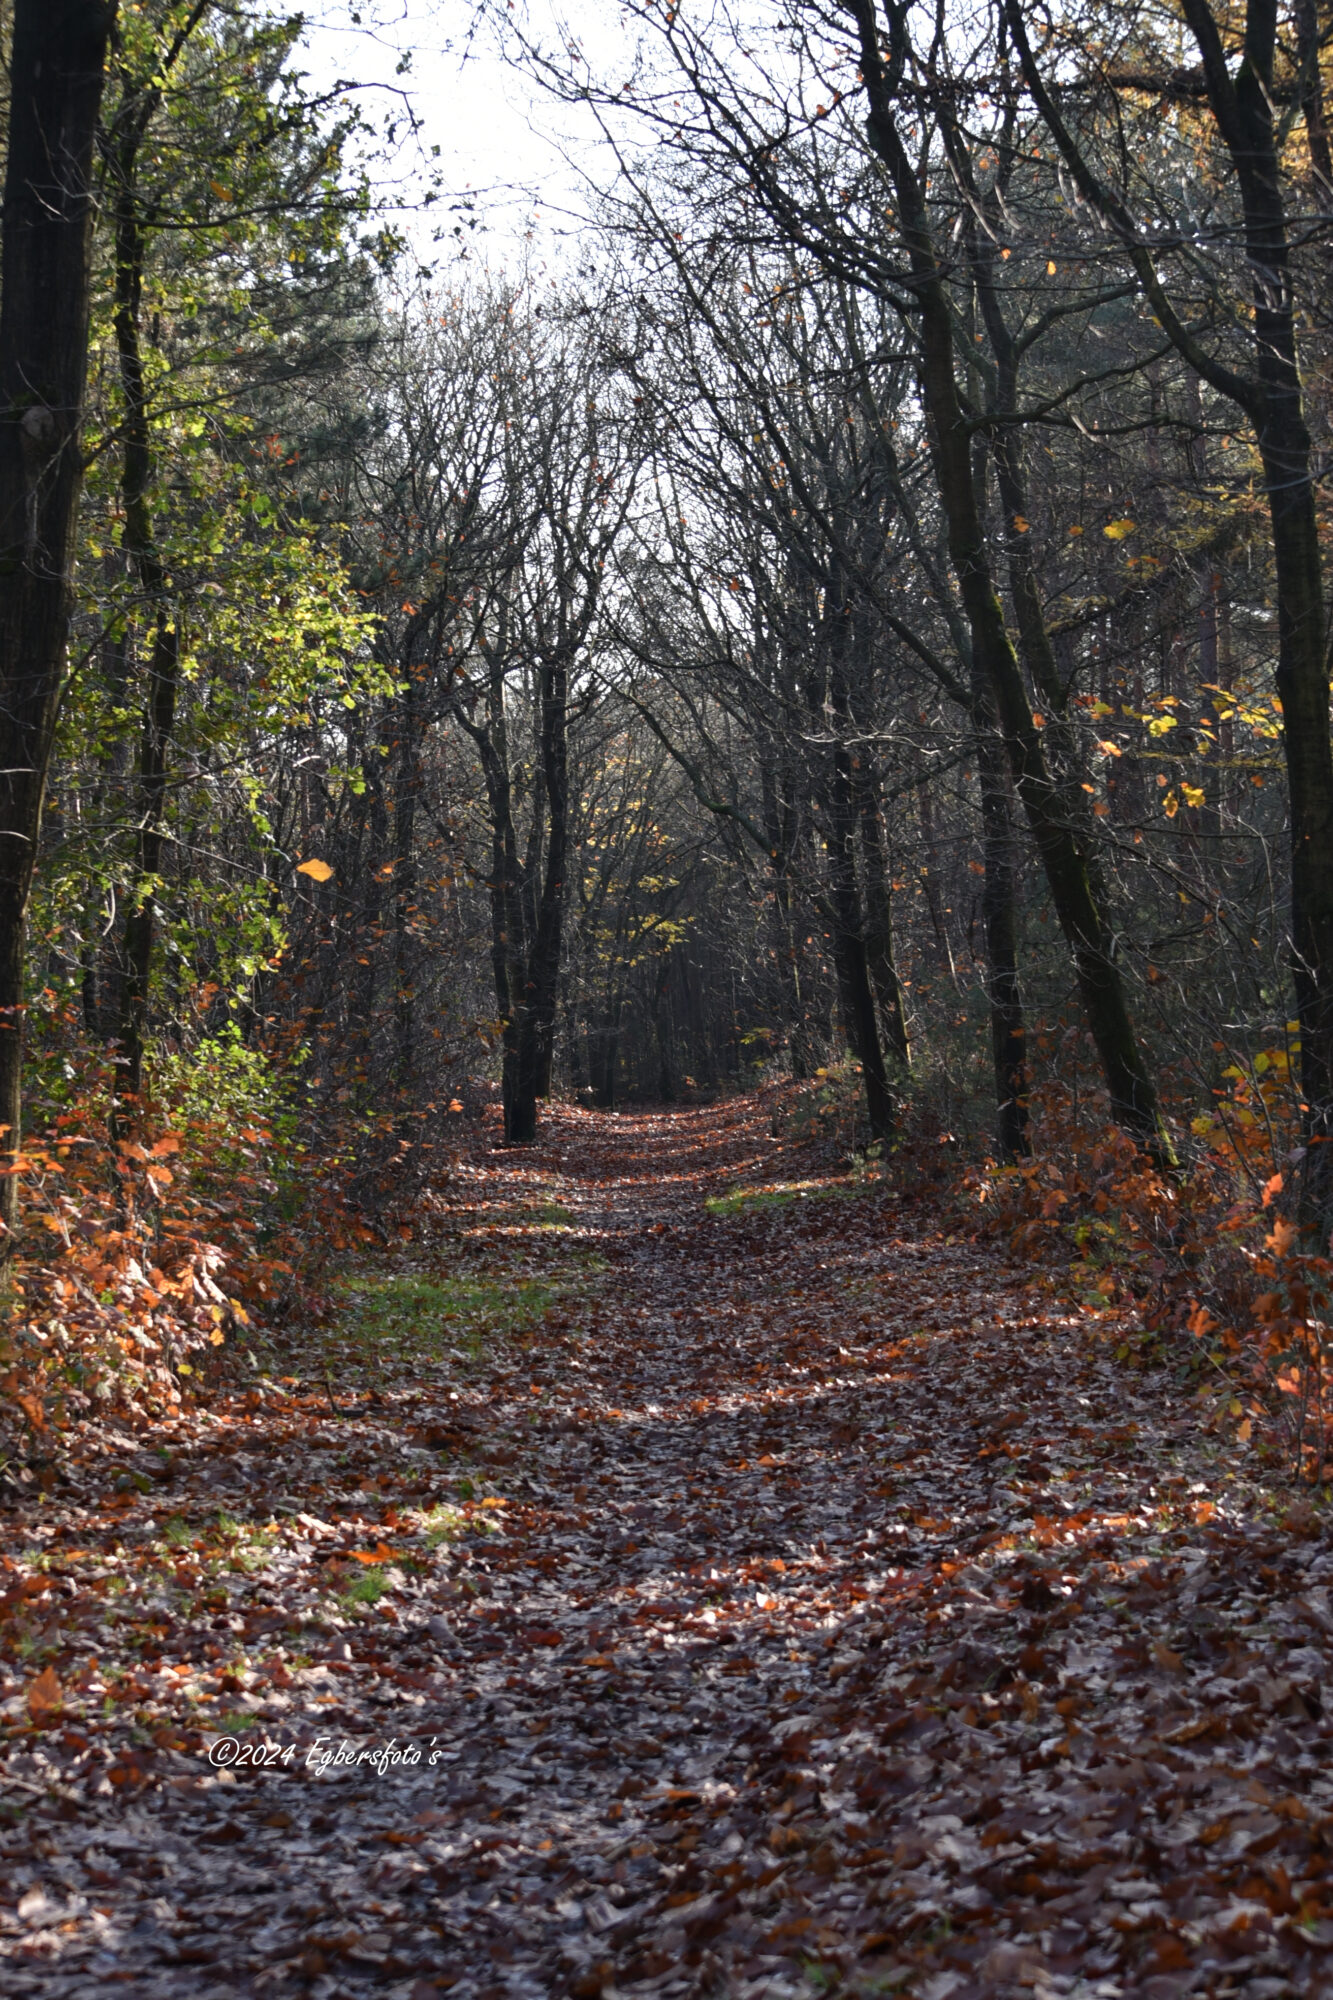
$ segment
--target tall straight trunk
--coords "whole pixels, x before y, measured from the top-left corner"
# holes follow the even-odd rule
[[[81,430],[90,312],[91,167],[114,4],[101,0],[14,0],[8,149],[0,233],[0,825],[0,1214],[11,1244],[18,1216],[18,1166],[21,1132],[26,921],[40,829],[44,787],[63,689],[70,602],[69,570],[82,473]]]
[[[364,842],[366,864],[360,871],[364,883],[356,939],[359,977],[353,976],[349,1041],[354,1075],[363,1083],[370,1080],[381,968],[384,893],[378,866],[388,848],[390,819],[385,792],[385,758],[390,747],[393,708],[390,703],[377,728],[370,733],[361,760],[363,784],[358,813],[357,848]]]
[[[861,1066],[869,1127],[874,1140],[887,1138],[896,1122],[878,1023],[867,942],[867,922],[857,874],[858,807],[851,753],[841,740],[835,748],[823,795],[833,953],[846,1032],[853,1055]],[[827,636],[827,679],[824,692],[835,731],[842,737],[853,727],[847,666],[856,629],[847,578],[840,568],[827,593],[823,621]],[[820,690],[812,682],[811,697]]]
[[[563,659],[542,668],[541,754],[546,825],[545,863],[525,971],[525,1005],[520,1039],[515,1106],[516,1138],[536,1138],[537,1100],[549,1095],[562,944],[568,833],[567,717],[568,671]]]
[[[589,1063],[591,1087],[595,1103],[599,1109],[611,1110],[615,1107],[620,1005],[618,998],[608,995],[600,1024],[589,1031]]]
[[[802,817],[794,803],[789,771],[780,763],[777,768],[766,758],[761,767],[763,826],[772,881],[772,948],[777,964],[778,1013],[788,1031],[788,1058],[792,1077],[800,1081],[812,1073],[818,1062],[809,1017],[809,996],[803,976],[803,925],[792,889],[792,865],[797,841],[805,830]]]
[[[399,1090],[406,1091],[410,1085],[415,1061],[415,970],[413,940],[417,900],[417,877],[415,832],[416,810],[422,782],[417,677],[409,664],[399,708],[400,737],[394,811],[395,1063]]]
[[[532,1072],[531,1006],[528,985],[530,936],[526,873],[519,855],[515,823],[505,698],[503,639],[490,663],[486,724],[473,723],[464,710],[457,717],[478,748],[487,794],[491,831],[491,864],[490,895],[492,968],[502,1037],[502,1091],[505,1141],[522,1142],[535,1137],[535,1098],[528,1087]]]
[[[892,1061],[903,1074],[910,1068],[910,1050],[903,996],[894,960],[891,887],[878,775],[872,771],[858,775],[856,786],[858,805],[866,922],[865,933],[867,959],[876,997],[884,1041]]]
[[[176,619],[164,604],[158,610],[149,657],[149,684],[141,733],[138,770],[139,816],[136,838],[135,885],[125,927],[125,958],[120,1033],[122,1074],[117,1096],[137,1103],[141,1096],[157,906],[156,896],[164,849],[163,809],[167,779],[167,752],[173,728],[179,682],[179,638]]]
[[[916,172],[895,123],[892,92],[881,56],[874,0],[850,0],[860,33],[862,68],[869,99],[868,134],[892,181],[910,264],[923,401],[929,421],[935,477],[974,657],[992,693],[1018,793],[1039,853],[1073,963],[1083,1008],[1100,1060],[1114,1117],[1161,1163],[1175,1162],[1155,1090],[1135,1033],[1111,928],[1096,891],[1093,872],[1072,817],[1048,764],[994,581],[973,479],[970,425],[963,408],[955,371],[953,322]],[[888,9],[899,53],[905,53],[906,6],[894,0]]]
[[[162,98],[161,80],[154,75],[149,81],[127,79],[115,127],[102,141],[111,186],[114,241],[114,327],[119,377],[124,406],[120,487],[124,518],[122,546],[135,571],[152,631],[138,761],[135,872],[126,915],[120,1018],[121,1074],[112,1124],[116,1131],[125,1123],[119,1100],[141,1098],[157,913],[156,887],[162,865],[168,753],[179,694],[181,646],[179,616],[153,526],[152,499],[156,473],[142,351],[141,308],[147,241],[138,187],[139,158],[145,135]],[[196,5],[196,22],[204,10]]]
[[[983,867],[982,913],[986,947],[992,1057],[997,1113],[997,1143],[1002,1159],[1011,1162],[1030,1155],[1025,1017],[1019,976],[1017,907],[1018,855],[1006,755],[996,724],[989,686],[973,668],[973,707],[982,819]]]
[[[850,759],[840,746],[834,757],[834,769],[826,793],[825,833],[830,883],[828,905],[832,931],[832,948],[845,1027],[852,1052],[861,1067],[871,1137],[883,1140],[893,1131],[896,1120],[880,1038],[866,943],[866,927],[856,876],[856,818],[851,784]]]
[[[520,1052],[524,1010],[524,918],[519,865],[512,816],[508,767],[492,788],[492,882],[491,886],[492,958],[503,1037],[502,1094],[506,1140],[523,1139],[532,1135],[515,1128],[515,1107],[518,1100]]]

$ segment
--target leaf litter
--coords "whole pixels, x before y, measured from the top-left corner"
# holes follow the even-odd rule
[[[1116,1359],[1101,1324],[993,1249],[958,1238],[926,1201],[816,1170],[752,1099],[722,1107],[609,1117],[559,1109],[533,1150],[478,1149],[419,1209],[410,1242],[351,1271],[340,1318],[282,1343],[283,1370],[145,1429],[92,1424],[46,1497],[12,1504],[0,1564],[0,1990],[72,1998],[108,1982],[133,1995],[494,1996],[897,1994],[1131,1996],[1333,1993],[1330,1722],[1333,1560],[1323,1513],[1199,1430],[1186,1379]]]

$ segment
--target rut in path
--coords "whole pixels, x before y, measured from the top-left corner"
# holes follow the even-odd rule
[[[619,1119],[558,1112],[537,1149],[480,1152],[427,1207],[397,1272],[422,1315],[422,1273],[532,1304],[479,1348],[419,1341],[394,1363],[337,1339],[290,1359],[287,1385],[180,1419],[166,1471],[141,1438],[83,1462],[51,1505],[9,1520],[8,1642],[20,1627],[46,1651],[9,1652],[4,1767],[19,1815],[3,1836],[0,1991],[54,1996],[357,1995],[871,1994],[1278,1995],[1330,1992],[1326,1869],[1330,1558],[1309,1508],[1286,1523],[1199,1438],[1186,1385],[1116,1363],[1078,1312],[1059,1309],[993,1249],[943,1237],[924,1207],[822,1176],[747,1103]],[[271,1768],[211,1770],[227,1712],[242,1755],[270,1744]],[[705,1198],[777,1182],[790,1198],[708,1211]],[[421,1763],[319,1769],[393,1741]],[[227,1568],[210,1558],[222,1512],[249,1552]],[[50,1657],[63,1699],[49,1709],[32,1691],[37,1658]]]

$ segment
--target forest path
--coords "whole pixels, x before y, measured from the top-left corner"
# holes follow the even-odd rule
[[[6,1533],[4,1763],[13,1822],[0,1838],[0,1991],[77,1999],[104,1985],[149,2000],[291,1993],[536,2000],[539,1996],[872,1994],[1264,1995],[1333,1993],[1328,1845],[1329,1558],[1313,1515],[1277,1516],[1199,1437],[1185,1390],[1164,1373],[1127,1369],[993,1250],[943,1236],[923,1207],[818,1175],[750,1100],[725,1107],[612,1117],[558,1111],[536,1149],[479,1151],[425,1207],[412,1243],[351,1272],[339,1321],[284,1359],[285,1378],[139,1438],[114,1433]],[[421,1761],[330,1765],[392,1746]]]

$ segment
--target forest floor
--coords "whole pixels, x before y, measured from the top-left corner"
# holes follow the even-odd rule
[[[619,1118],[557,1111],[535,1150],[478,1149],[423,1205],[410,1243],[356,1262],[328,1327],[285,1340],[271,1376],[144,1433],[111,1424],[81,1439],[48,1498],[7,1509],[0,1562],[0,1991],[75,1999],[108,1987],[149,2000],[245,1995],[536,1996],[877,1994],[1130,1996],[1333,1994],[1333,1549],[1320,1514],[1201,1433],[1183,1373],[1117,1361],[1103,1329],[993,1247],[954,1238],[927,1206],[813,1167],[751,1101]]]

